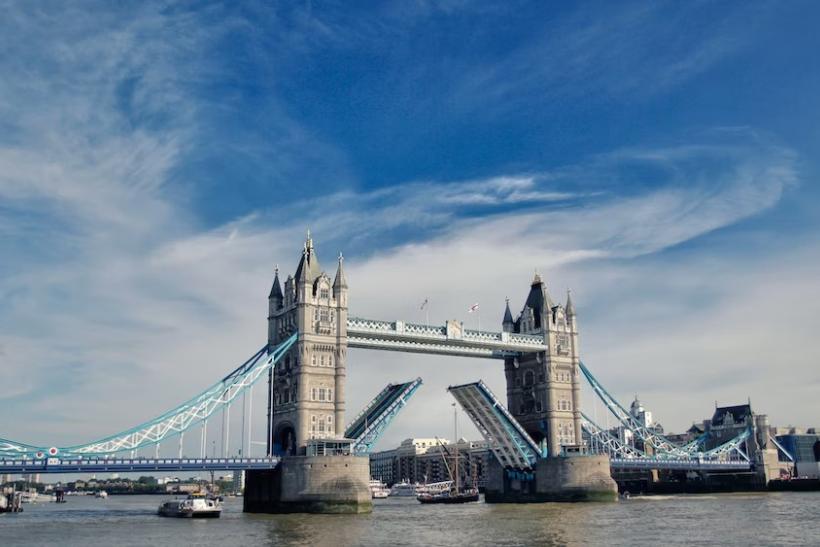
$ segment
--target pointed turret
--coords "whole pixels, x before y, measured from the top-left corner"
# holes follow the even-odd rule
[[[308,229],[306,240],[303,247],[303,253],[298,266],[294,277],[300,284],[305,283],[312,283],[315,278],[321,273],[321,269],[319,265],[318,258],[314,249],[312,239]]]
[[[270,294],[269,295],[269,299],[275,303],[275,307],[280,308],[283,301],[283,294],[279,278],[279,270],[278,265],[275,269],[275,276]]]
[[[573,302],[571,296],[571,292],[568,288],[567,293],[567,299],[565,309],[568,316],[575,316],[575,310]]]
[[[531,289],[525,304],[525,309],[529,308],[533,311],[534,319],[534,328],[538,329],[542,327],[542,317],[546,318],[550,316],[554,305],[547,291],[544,283],[540,274],[536,271],[534,278],[531,284]]]
[[[345,275],[343,266],[344,258],[340,252],[338,259],[338,266],[333,286],[334,288],[334,292],[338,292],[338,289],[347,288],[347,283]]]
[[[514,327],[514,323],[513,319],[509,305],[509,297],[506,300],[506,305],[503,319],[502,324],[502,330],[505,332],[513,332]]]

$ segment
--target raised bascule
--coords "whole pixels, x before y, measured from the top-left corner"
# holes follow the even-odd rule
[[[388,385],[345,427],[348,348],[355,348],[496,359],[503,362],[506,385],[506,407],[481,380],[448,389],[487,441],[495,457],[490,463],[485,498],[487,502],[585,501],[615,499],[618,489],[610,474],[619,470],[678,470],[701,473],[717,470],[765,473],[768,468],[760,456],[768,441],[751,427],[708,451],[706,437],[681,446],[635,420],[603,387],[580,360],[577,314],[569,293],[565,304],[554,303],[542,278],[536,273],[521,312],[514,318],[507,301],[500,332],[465,329],[462,322],[451,320],[440,326],[362,318],[348,315],[348,286],[341,254],[332,279],[321,267],[309,234],[295,273],[281,282],[277,268],[268,300],[268,343],[224,378],[194,398],[145,423],[88,444],[65,447],[41,447],[0,439],[0,473],[53,473],[244,469],[247,474],[244,507],[248,512],[304,512],[353,513],[371,510],[368,452],[421,384],[421,378]],[[251,458],[250,424],[243,428],[240,454],[207,458],[207,421],[220,411],[223,425],[222,449],[229,444],[230,409],[240,402],[243,425],[252,385],[267,376],[266,456]],[[581,412],[581,381],[586,380],[623,429],[630,431],[640,443],[626,443]],[[200,457],[185,457],[183,447],[185,433],[200,427]],[[173,458],[160,458],[160,444],[178,441],[178,455]]]

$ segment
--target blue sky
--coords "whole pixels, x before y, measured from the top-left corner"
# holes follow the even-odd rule
[[[215,380],[265,342],[265,304],[274,265],[293,270],[308,226],[326,268],[340,250],[347,257],[353,314],[416,320],[420,301],[430,298],[432,319],[463,318],[470,303],[481,302],[483,328],[502,318],[504,297],[521,306],[534,268],[542,272],[556,299],[572,286],[580,316],[584,359],[606,385],[624,401],[636,392],[670,430],[709,416],[713,404],[746,401],[781,425],[818,425],[818,256],[820,73],[816,7],[812,2],[488,3],[453,0],[381,3],[126,3],[0,2],[0,336],[0,405],[26,418],[0,417],[0,437],[45,444],[68,444],[111,433],[161,412]],[[497,363],[351,351],[348,411],[354,413],[385,383],[421,375],[427,385],[383,441],[385,447],[409,436],[447,435],[436,418],[449,407],[445,385],[482,378],[503,393],[503,375]]]

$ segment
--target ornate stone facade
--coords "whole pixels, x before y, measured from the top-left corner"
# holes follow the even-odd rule
[[[548,351],[526,354],[517,358],[506,358],[505,365],[507,388],[508,408],[515,418],[536,441],[545,445],[550,456],[561,455],[563,446],[576,447],[581,444],[580,377],[577,321],[573,304],[568,294],[566,306],[554,305],[540,275],[536,274],[525,304],[517,319],[513,320],[508,301],[502,326],[504,331],[511,332],[543,335]]]
[[[269,298],[268,329],[268,343],[271,350],[295,331],[299,333],[298,340],[269,377],[268,408],[268,450],[277,455],[291,455],[304,454],[306,442],[313,438],[342,438],[344,433],[345,390],[347,337],[348,289],[343,267],[343,257],[339,257],[337,272],[333,281],[321,268],[309,233],[294,276],[288,276],[282,289],[277,270]]]

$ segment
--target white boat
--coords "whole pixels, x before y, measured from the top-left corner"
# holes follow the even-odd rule
[[[108,497],[108,493],[104,490],[99,490],[101,491],[96,492],[95,497],[98,498],[105,499]]]
[[[178,499],[166,501],[159,506],[158,515],[166,517],[189,518],[218,518],[222,512],[222,507],[218,500],[207,497],[201,494],[191,495],[184,499]]]
[[[418,484],[413,484],[403,481],[398,483],[394,484],[390,490],[390,496],[399,496],[414,497],[418,495],[423,486]]]
[[[385,484],[379,480],[370,480],[369,486],[371,491],[372,499],[383,499],[388,497],[390,493]]]
[[[24,491],[20,493],[20,503],[37,503],[39,496],[36,491]]]

